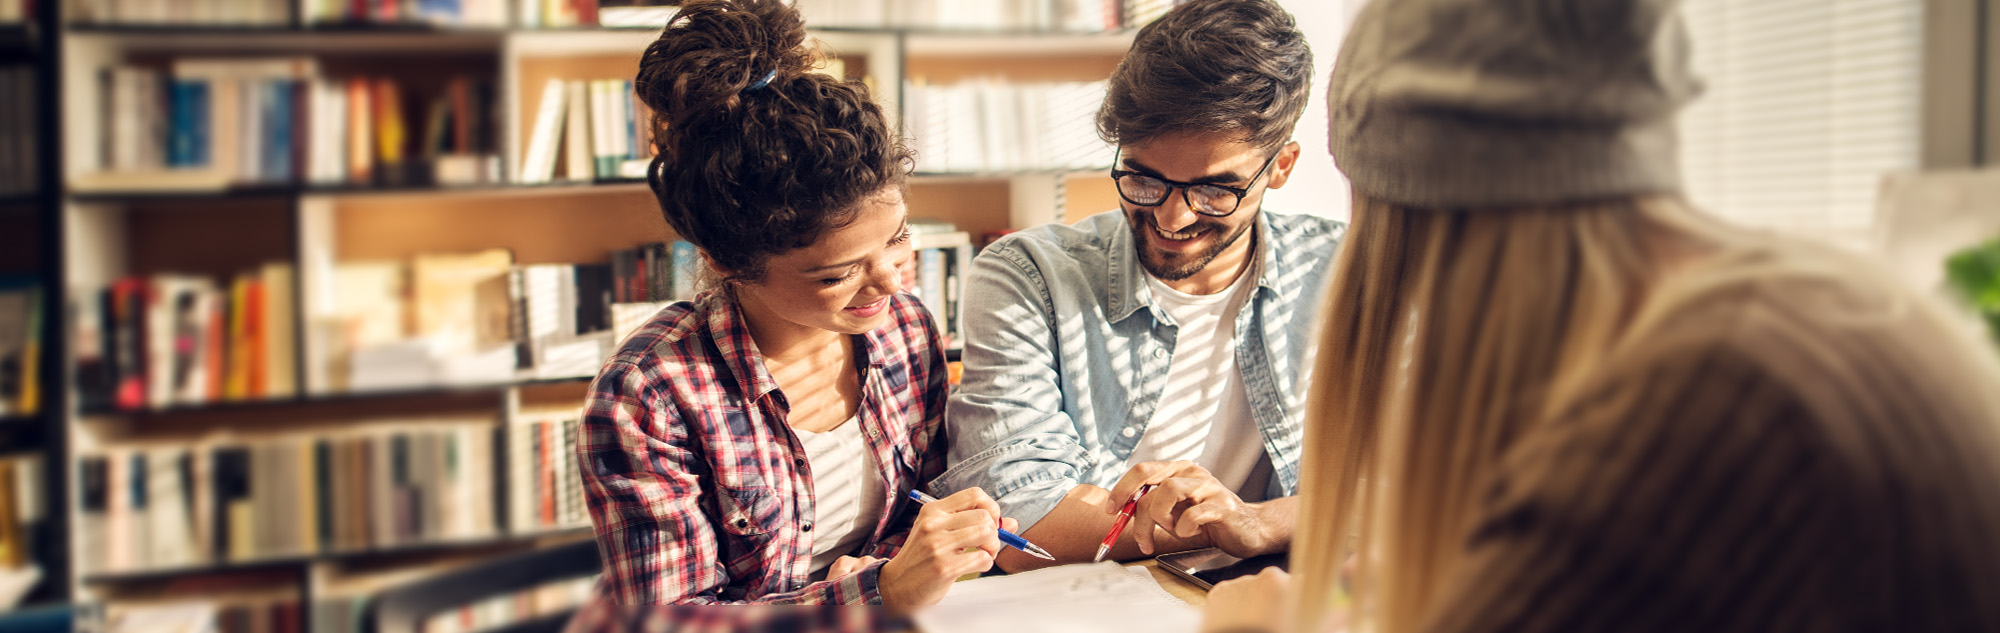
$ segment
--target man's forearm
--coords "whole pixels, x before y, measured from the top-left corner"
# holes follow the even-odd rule
[[[1110,492],[1102,488],[1086,484],[1071,489],[1054,509],[1022,534],[1024,538],[1042,547],[1057,559],[1052,563],[1009,548],[1003,550],[996,564],[1007,572],[1020,572],[1066,563],[1090,561],[1118,516],[1103,511]],[[1211,544],[1206,536],[1198,535],[1191,539],[1179,539],[1159,529],[1154,529],[1155,554],[1207,547]],[[1114,560],[1126,560],[1144,557],[1129,528],[1120,538],[1108,558]]]

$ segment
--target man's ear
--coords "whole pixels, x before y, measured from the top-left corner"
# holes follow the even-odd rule
[[[1302,153],[1300,144],[1296,141],[1291,141],[1282,147],[1271,168],[1271,174],[1269,180],[1268,189],[1280,189],[1288,180],[1293,170],[1297,165]]]

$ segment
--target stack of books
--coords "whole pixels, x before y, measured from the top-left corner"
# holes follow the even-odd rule
[[[1106,81],[1057,83],[1011,83],[995,80],[977,80],[953,85],[932,85],[919,81],[906,81],[904,92],[905,126],[921,172],[962,173],[1093,169],[1110,167],[1115,148],[1099,139],[1094,118],[1106,92]]]
[[[429,24],[447,27],[474,27],[503,28],[508,25],[508,0],[299,0],[304,21],[309,24]]]
[[[101,123],[105,135],[98,171],[80,175],[73,186],[82,191],[156,190],[218,190],[232,185],[311,184],[325,186],[472,184],[500,181],[494,87],[490,79],[463,76],[452,78],[430,94],[413,94],[399,81],[377,77],[321,77],[316,59],[305,57],[257,59],[178,59],[166,70],[137,66],[112,67],[102,74],[101,88],[107,97]],[[419,121],[412,122],[405,104],[427,103]]]
[[[224,440],[191,444],[115,447],[82,457],[78,462],[81,523],[79,550],[88,555],[80,567],[90,573],[136,571],[250,561],[333,552],[365,552],[383,548],[489,537],[499,532],[492,473],[497,472],[496,428],[490,418],[376,425],[325,435],[298,434],[250,441]]]
[[[560,163],[562,180],[581,182],[643,179],[654,153],[649,110],[637,98],[631,81],[620,79],[590,80],[551,78],[543,87],[518,177],[520,183],[542,183],[555,180]]]
[[[919,298],[931,312],[948,349],[962,348],[962,277],[969,269],[974,252],[969,235],[948,222],[918,218],[910,221],[913,238],[912,271],[907,271],[905,289]]]
[[[537,532],[587,526],[591,523],[582,488],[582,474],[577,470],[576,443],[581,416],[579,408],[526,411],[508,423],[505,430],[507,451],[508,529],[518,532]]]
[[[223,281],[192,275],[170,274],[124,278],[74,307],[73,335],[78,395],[85,410],[151,410],[233,401],[286,398],[296,395],[297,340],[292,334],[294,307],[294,274],[290,263],[274,262]]]
[[[594,576],[551,583],[531,590],[490,598],[431,616],[423,624],[423,633],[472,633],[495,630],[542,616],[567,612],[580,606],[592,599],[597,580]],[[357,630],[345,629],[340,633],[362,633]]]
[[[0,101],[0,196],[12,196],[32,194],[36,191],[39,176],[36,141],[40,132],[38,125],[37,100],[26,96],[38,94],[34,67],[26,65],[0,65],[0,94],[11,95]]]
[[[678,241],[653,243],[611,252],[608,262],[516,265],[510,252],[502,248],[474,253],[422,255],[407,261],[345,262],[319,273],[332,287],[331,302],[317,306],[307,322],[311,348],[325,353],[309,360],[326,382],[313,384],[314,393],[393,390],[439,386],[594,376],[619,342],[669,302],[692,298],[703,267],[693,245]]]
[[[304,630],[304,614],[295,596],[297,592],[289,587],[237,588],[217,596],[214,587],[208,587],[201,601],[119,601],[105,605],[103,620],[95,630],[122,632],[130,631],[208,633],[298,633]]]
[[[33,416],[40,412],[40,393],[39,366],[43,343],[42,317],[45,300],[37,279],[24,276],[0,276],[0,418]]]

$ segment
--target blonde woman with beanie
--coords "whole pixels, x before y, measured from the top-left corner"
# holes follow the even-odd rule
[[[1331,152],[1354,186],[1354,221],[1327,295],[1310,393],[1292,577],[1276,571],[1217,587],[1209,602],[1209,630],[1331,630],[1347,626],[1376,633],[1512,631],[2000,631],[2000,374],[1990,350],[1947,324],[1948,317],[1864,258],[1731,225],[1703,213],[1681,196],[1674,118],[1701,88],[1688,68],[1688,43],[1673,0],[1398,0],[1374,2],[1355,19],[1331,79]]]

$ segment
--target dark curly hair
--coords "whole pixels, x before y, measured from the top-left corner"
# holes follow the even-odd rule
[[[1115,144],[1137,144],[1168,134],[1187,132],[1239,132],[1243,140],[1257,147],[1273,148],[1288,142],[1309,98],[1313,60],[1309,48],[1293,17],[1271,0],[1196,0],[1176,7],[1139,31],[1129,52],[1115,70],[1097,120],[1101,138]]]
[[[814,72],[819,55],[805,44],[807,34],[800,14],[781,0],[689,0],[644,53],[634,84],[638,96],[651,110],[657,155],[647,176],[667,224],[738,279],[761,279],[769,257],[813,243],[819,236],[852,222],[863,199],[906,181],[912,158],[864,86]]]

